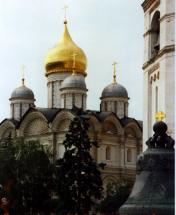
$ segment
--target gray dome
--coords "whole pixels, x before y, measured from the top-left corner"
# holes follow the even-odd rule
[[[62,83],[61,88],[61,90],[65,88],[77,88],[86,90],[86,85],[85,80],[83,76],[78,74],[73,74],[66,78],[65,79]]]
[[[23,85],[24,86],[21,86],[17,88],[13,91],[11,95],[11,99],[30,99],[35,100],[34,98],[34,94],[31,89],[30,89]]]
[[[119,97],[128,98],[128,94],[126,89],[121,85],[117,83],[113,83],[109,85],[104,88],[102,92],[102,98],[111,97]]]

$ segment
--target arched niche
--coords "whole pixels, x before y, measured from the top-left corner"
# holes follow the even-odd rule
[[[23,119],[20,125],[19,130],[19,136],[27,136],[40,135],[48,133],[48,129],[49,129],[47,120],[42,113],[41,113],[37,111],[35,112],[29,112]]]
[[[158,53],[160,49],[160,12],[158,11],[156,11],[153,16],[151,22],[151,28],[150,35],[151,41],[150,39],[151,43],[151,57],[155,57]]]

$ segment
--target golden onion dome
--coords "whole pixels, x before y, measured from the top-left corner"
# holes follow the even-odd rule
[[[52,73],[58,73],[67,71],[68,72],[72,72],[73,70],[73,64],[74,66],[75,72],[80,73],[86,76],[86,71],[87,61],[86,56],[81,48],[80,48],[75,44],[70,35],[67,28],[67,21],[64,21],[64,30],[61,37],[60,41],[55,45],[55,47],[50,50],[46,57],[45,62],[46,76],[47,76]],[[73,55],[76,55],[76,58],[74,59]]]

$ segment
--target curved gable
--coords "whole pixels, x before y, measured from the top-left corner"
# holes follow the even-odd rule
[[[37,111],[28,112],[22,120],[22,121],[19,128],[19,135],[22,136],[28,136],[44,134],[48,132],[48,124],[47,120],[44,116],[43,114],[36,110]]]
[[[12,121],[11,121],[7,119],[5,119],[0,125],[0,138],[1,140],[9,137],[14,137],[16,135],[15,126]]]
[[[114,114],[111,114],[105,118],[102,125],[102,131],[107,133],[116,134],[122,134],[123,132],[123,128],[119,120]]]
[[[133,137],[142,138],[142,134],[141,129],[140,129],[138,124],[134,121],[135,122],[130,122],[126,124],[125,129],[125,135],[128,137]]]
[[[52,123],[51,122],[51,127],[52,131],[56,131],[54,132],[60,131],[60,132],[64,131],[68,131],[69,127],[70,124],[74,117],[74,116],[70,111],[62,110],[64,111],[60,111],[55,117]]]
[[[90,117],[89,115],[89,120],[88,121],[90,128],[89,126],[89,131],[95,133],[100,131],[101,129],[101,125],[97,118],[93,115],[91,115]]]

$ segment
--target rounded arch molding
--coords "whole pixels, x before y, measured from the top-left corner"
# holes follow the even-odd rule
[[[104,129],[106,130],[109,128],[105,128],[108,126],[108,122],[109,124],[112,128],[113,129],[112,133],[121,134],[123,134],[123,128],[119,120],[115,115],[111,114],[112,115],[107,116],[104,120],[102,124],[102,126],[101,130],[104,131]]]
[[[13,137],[15,137],[16,133],[15,126],[11,121],[7,120],[6,120],[0,124],[0,140],[4,138],[6,138],[10,136]]]
[[[75,115],[68,111],[62,111],[58,113],[55,117],[51,124],[51,130],[54,132],[60,131],[64,130],[62,131],[66,130],[64,129],[68,130],[68,128],[67,129],[65,128],[70,126],[69,125],[71,121],[72,121],[75,116]]]
[[[138,125],[134,122],[131,122],[127,124],[124,129],[124,132],[127,137],[129,137],[127,136],[131,137],[129,136],[137,138],[142,138],[142,132]]]
[[[26,136],[39,135],[47,133],[49,128],[47,119],[45,117],[41,112],[35,111],[37,112],[31,112],[26,115],[23,119],[20,125],[18,131],[19,129],[19,136]]]

